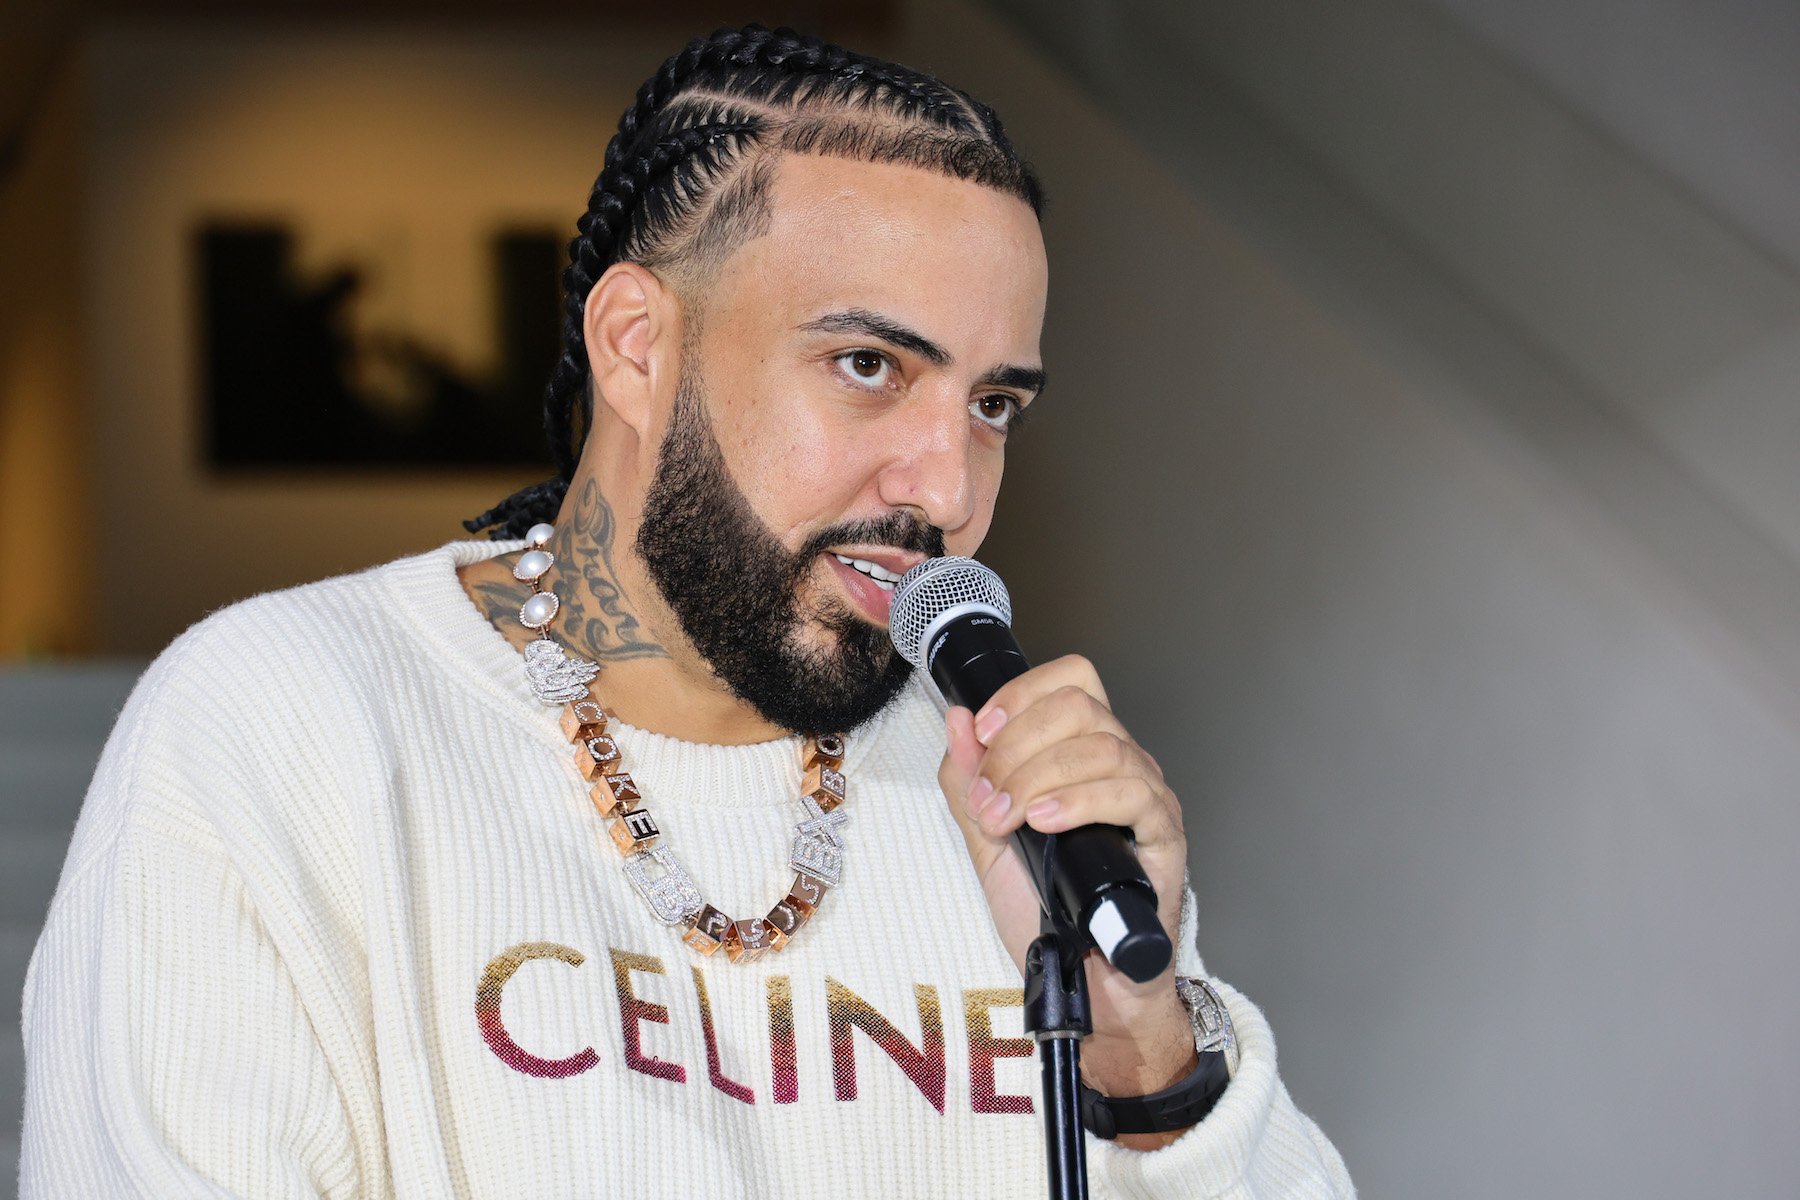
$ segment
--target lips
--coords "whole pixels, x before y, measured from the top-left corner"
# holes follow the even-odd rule
[[[874,559],[858,554],[832,551],[821,555],[838,579],[853,607],[864,620],[883,628],[887,626],[895,584],[913,562],[922,560],[922,556],[899,551],[876,551]]]

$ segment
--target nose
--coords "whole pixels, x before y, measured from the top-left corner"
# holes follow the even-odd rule
[[[920,512],[927,521],[945,531],[955,531],[969,521],[974,511],[976,485],[973,476],[973,440],[966,400],[960,396],[916,398],[903,429],[897,430],[892,455],[879,477],[880,497],[889,507],[911,507]]]

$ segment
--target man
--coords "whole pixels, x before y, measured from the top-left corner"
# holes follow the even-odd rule
[[[1097,821],[1130,826],[1180,952],[1171,972],[1140,986],[1090,957],[1095,1030],[1082,1050],[1086,1085],[1119,1103],[1199,1078],[1224,1052],[1202,1043],[1200,965],[1182,918],[1186,848],[1178,805],[1153,760],[1114,718],[1093,667],[1078,658],[1044,664],[1007,685],[978,713],[949,709],[896,658],[885,631],[893,580],[928,555],[975,552],[991,520],[1007,436],[1043,385],[1038,341],[1047,285],[1036,184],[986,108],[929,77],[790,34],[752,28],[698,40],[658,71],[621,122],[571,251],[564,350],[546,401],[559,475],[471,523],[503,534],[232,607],[190,631],[144,677],[101,763],[27,988],[28,1093],[23,1178],[26,1195],[1038,1195],[1044,1190],[1042,1135],[1019,1019],[1019,968],[1038,906],[1006,837],[1025,820],[1048,832]],[[1351,1190],[1337,1154],[1285,1095],[1261,1015],[1221,986],[1242,1054],[1234,1075],[1206,1082],[1204,1117],[1091,1141],[1097,1195],[1332,1195]]]

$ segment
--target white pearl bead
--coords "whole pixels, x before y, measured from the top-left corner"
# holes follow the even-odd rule
[[[520,618],[523,624],[530,628],[539,629],[549,624],[554,617],[559,607],[558,598],[552,592],[540,592],[529,597],[521,607]]]
[[[537,579],[546,573],[555,560],[549,552],[539,549],[535,549],[522,554],[514,567],[512,573],[516,579],[525,582]]]
[[[548,523],[540,523],[533,526],[527,531],[526,539],[532,546],[540,547],[546,544],[552,537],[555,531],[553,525]]]

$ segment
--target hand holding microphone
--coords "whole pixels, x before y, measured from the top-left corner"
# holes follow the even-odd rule
[[[1014,868],[997,860],[1009,835],[1024,873],[1046,912],[1093,943],[1120,972],[1140,984],[1156,978],[1170,963],[1170,940],[1158,911],[1159,893],[1179,905],[1180,868],[1158,888],[1139,864],[1132,828],[1151,831],[1164,867],[1185,854],[1177,806],[1153,760],[1132,741],[1108,708],[1099,680],[1085,660],[1069,657],[1032,672],[1009,629],[1010,601],[997,575],[972,559],[945,557],[918,564],[897,584],[890,619],[894,645],[910,661],[929,673],[947,699],[978,714],[973,737],[959,736],[953,713],[950,751],[939,777],[953,803],[965,804],[964,832],[992,901],[991,871]]]

